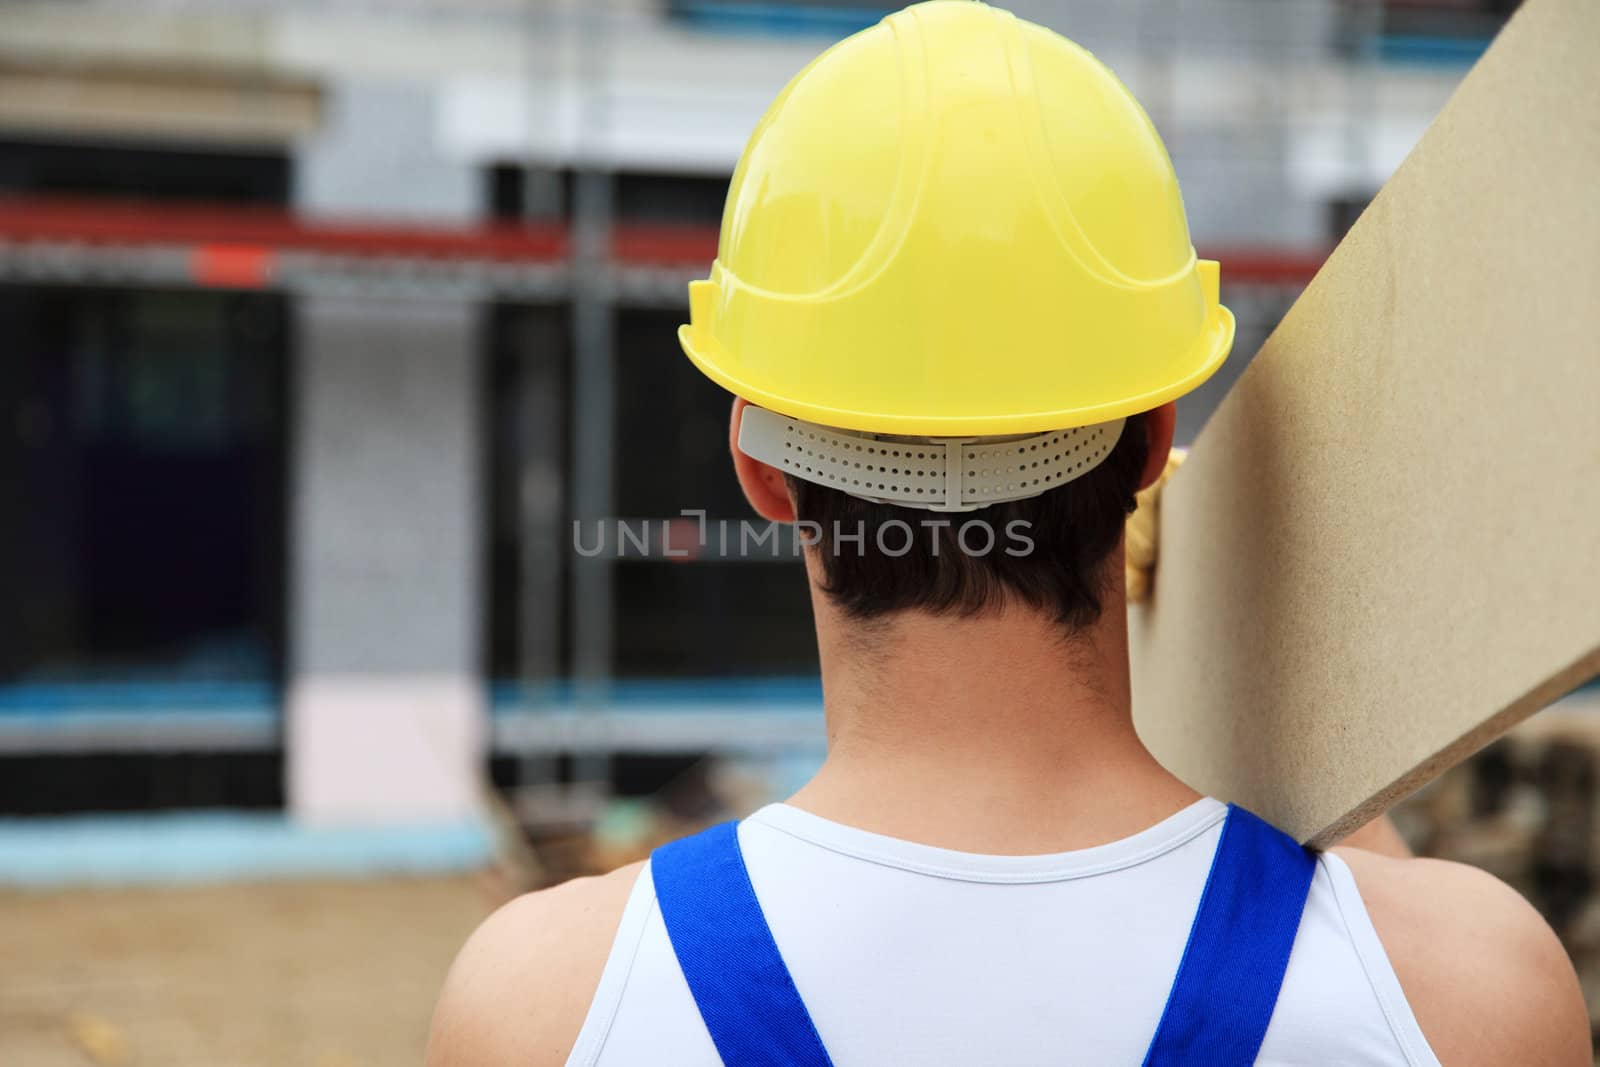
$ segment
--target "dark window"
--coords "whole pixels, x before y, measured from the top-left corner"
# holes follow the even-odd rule
[[[616,662],[619,675],[641,677],[726,676],[811,673],[817,666],[806,580],[799,560],[676,561],[659,558],[619,561],[615,577]],[[726,519],[734,522],[755,519],[735,481],[728,451],[729,394],[700,374],[679,351],[675,332],[683,311],[628,309],[618,313],[618,395],[616,458],[617,515],[632,519],[668,520],[686,509],[704,509],[711,520]]]
[[[648,222],[701,223],[714,228],[719,226],[729,186],[729,176],[655,175],[624,173],[617,176],[615,184],[616,213],[620,220]]]
[[[487,379],[489,520],[488,673],[494,679],[557,678],[569,671],[567,611],[571,572],[570,526],[566,483],[568,466],[570,342],[568,310],[563,306],[498,305],[490,316],[490,350],[486,368]]]
[[[499,220],[558,220],[570,217],[572,200],[572,172],[566,169],[557,170],[508,164],[490,166],[486,172],[490,216]]]
[[[288,202],[290,171],[288,158],[281,152],[215,152],[189,148],[0,140],[0,190],[11,192],[277,205]]]
[[[7,571],[0,611],[9,640],[0,641],[0,680],[276,680],[281,666],[284,500],[284,302],[278,296],[194,291],[110,290],[9,286],[0,288],[0,334],[8,338],[8,357],[0,363],[0,406],[6,408],[0,445],[0,514],[0,569]]]
[[[80,287],[67,277],[60,286],[0,285],[0,334],[7,342],[0,368],[0,642],[0,715],[32,712],[46,730],[54,712],[122,713],[176,752],[192,744],[182,730],[187,708],[224,712],[260,751],[161,755],[83,752],[6,757],[0,769],[0,811],[26,813],[206,806],[281,806],[282,755],[270,737],[284,661],[287,380],[287,300],[276,294]],[[290,189],[290,164],[283,152],[207,151],[192,148],[0,140],[0,193],[283,206]]]
[[[1352,196],[1334,199],[1327,204],[1328,235],[1330,246],[1341,241],[1372,200],[1372,196]]]
[[[208,754],[175,752],[158,754],[91,753],[0,755],[0,811],[11,815],[48,816],[93,811],[141,811],[203,808],[248,809],[275,809],[283,806],[282,759],[278,752]]]

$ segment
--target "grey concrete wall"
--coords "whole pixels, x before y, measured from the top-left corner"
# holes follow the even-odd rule
[[[297,296],[290,550],[288,790],[291,809],[302,819],[324,822],[433,822],[472,817],[478,808],[488,716],[481,672],[483,640],[481,433],[481,306],[446,299],[413,301],[307,294]],[[370,77],[333,80],[326,126],[297,156],[295,207],[304,214],[426,223],[470,223],[481,215],[484,183],[478,168],[444,155],[436,131],[437,88],[432,84]]]
[[[488,721],[480,668],[482,642],[482,499],[480,469],[480,308],[456,302],[306,296],[296,303],[296,357],[290,569],[289,801],[296,816],[318,822],[437,822],[474,816]]]
[[[481,500],[479,462],[479,308],[459,303],[302,297],[297,303],[294,454],[290,670],[297,673],[475,673],[479,668]]]
[[[356,216],[428,222],[471,222],[481,215],[484,183],[478,168],[441,155],[438,125],[438,87],[426,81],[349,80],[333,82],[327,87],[325,125],[317,136],[304,142],[297,157],[295,199],[298,212],[348,218]]]

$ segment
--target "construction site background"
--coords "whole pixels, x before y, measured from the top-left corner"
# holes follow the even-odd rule
[[[817,52],[895,5],[714,0],[148,0],[14,0],[0,14],[0,675],[0,1063],[353,1067],[418,1062],[430,1007],[452,952],[489,909],[519,891],[642,857],[656,843],[788,793],[817,765],[823,745],[814,638],[800,563],[787,544],[749,550],[704,532],[748,517],[726,461],[726,395],[697,375],[676,349],[688,282],[708,269],[731,168],[768,100]],[[1198,251],[1222,262],[1222,298],[1240,320],[1235,352],[1219,375],[1180,406],[1179,442],[1188,442],[1516,5],[1508,0],[1018,0],[1013,9],[1093,49],[1140,97],[1173,155]],[[1401,806],[1395,820],[1418,851],[1484,866],[1525,893],[1560,931],[1600,1009],[1600,910],[1593,899],[1599,692],[1570,696]],[[597,554],[578,550],[600,528],[617,534]]]

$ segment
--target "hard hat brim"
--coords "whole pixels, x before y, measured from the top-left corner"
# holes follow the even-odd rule
[[[684,353],[701,372],[730,392],[760,407],[821,425],[876,433],[944,437],[979,437],[1042,432],[1102,423],[1148,411],[1195,390],[1215,373],[1230,353],[1236,330],[1235,319],[1228,307],[1215,303],[1205,325],[1182,362],[1182,372],[1164,378],[1145,392],[1126,393],[1108,402],[1072,405],[1051,402],[1054,396],[1078,392],[1077,382],[1036,382],[1039,406],[1031,411],[976,411],[953,415],[914,411],[867,411],[828,405],[808,397],[783,395],[765,387],[759,380],[734,372],[713,344],[697,345],[693,326],[681,325],[677,335]]]

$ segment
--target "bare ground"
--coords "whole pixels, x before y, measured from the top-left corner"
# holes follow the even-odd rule
[[[0,892],[0,1066],[9,1067],[396,1067],[421,1064],[431,1007],[454,951],[494,904],[495,887],[470,878],[458,878],[49,892]]]

